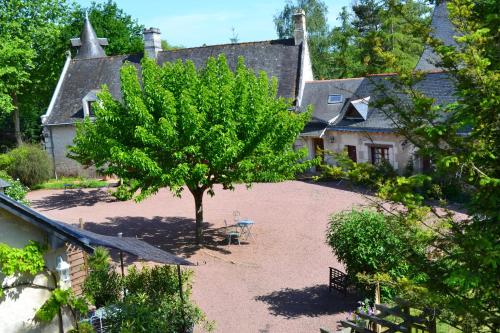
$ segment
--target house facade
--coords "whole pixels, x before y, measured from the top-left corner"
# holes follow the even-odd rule
[[[138,68],[143,55],[152,58],[160,65],[166,62],[191,60],[198,67],[202,67],[209,57],[216,57],[221,54],[225,54],[229,66],[235,70],[239,56],[244,56],[246,66],[258,72],[265,71],[269,76],[278,78],[278,96],[293,99],[295,105],[300,105],[306,82],[313,80],[312,70],[307,43],[307,33],[304,11],[299,11],[294,16],[295,25],[294,38],[288,39],[207,46],[165,51],[161,49],[161,36],[158,28],[144,29],[144,54],[113,56],[105,56],[104,47],[108,44],[106,39],[97,37],[87,17],[80,38],[72,39],[72,45],[77,48],[77,54],[73,59],[69,54],[47,111],[42,117],[42,123],[46,150],[51,157],[56,175],[95,176],[96,170],[92,168],[85,169],[75,161],[67,158],[68,146],[72,145],[75,134],[75,124],[82,121],[85,117],[92,117],[92,103],[96,101],[99,90],[105,84],[115,98],[121,99],[119,70],[125,63],[132,64]]]
[[[311,104],[314,109],[313,118],[301,134],[295,145],[298,149],[304,147],[308,149],[308,157],[312,159],[318,154],[318,149],[339,152],[345,150],[353,161],[377,164],[384,160],[390,163],[394,169],[401,173],[410,163],[415,171],[422,171],[430,167],[430,161],[418,155],[415,147],[404,138],[396,133],[396,125],[385,112],[372,106],[378,99],[393,94],[400,96],[399,92],[390,85],[390,78],[395,74],[384,74],[357,78],[313,81],[306,82],[300,108],[304,109]],[[445,105],[455,102],[455,85],[451,77],[439,67],[439,58],[430,47],[426,47],[415,69],[426,73],[423,79],[415,85],[415,89],[434,99],[436,105]],[[456,33],[449,19],[445,0],[435,7],[431,25],[434,36],[440,39],[447,45],[457,46],[453,37]],[[327,163],[334,164],[335,162],[331,157],[325,156]],[[385,87],[385,91],[380,90],[381,86]]]

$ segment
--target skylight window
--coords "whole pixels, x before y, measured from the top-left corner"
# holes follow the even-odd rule
[[[342,95],[338,94],[331,94],[333,95],[328,95],[328,104],[335,104],[342,103],[343,99]]]

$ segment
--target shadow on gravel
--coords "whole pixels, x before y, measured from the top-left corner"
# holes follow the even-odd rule
[[[123,237],[136,237],[152,245],[188,259],[202,248],[195,244],[195,223],[194,219],[183,217],[164,217],[156,216],[152,218],[136,217],[128,216],[126,217],[110,217],[108,222],[95,223],[89,222],[85,222],[85,229],[97,233],[112,236],[116,236],[119,232],[123,232]],[[225,254],[231,253],[222,246],[225,244],[222,230],[211,228],[213,224],[204,222],[204,247]]]
[[[68,209],[80,206],[93,206],[100,202],[112,202],[117,200],[105,191],[106,190],[96,189],[90,190],[74,189],[72,190],[67,190],[53,194],[42,199],[32,201],[32,205],[35,209],[52,210],[61,210]]]
[[[255,300],[263,302],[268,304],[268,308],[271,314],[275,316],[281,316],[289,319],[302,316],[313,317],[324,315],[332,315],[355,310],[357,303],[357,298],[350,296],[343,296],[337,293],[329,293],[327,285],[316,285],[300,289],[294,289],[288,288],[273,292],[268,294],[255,297]]]

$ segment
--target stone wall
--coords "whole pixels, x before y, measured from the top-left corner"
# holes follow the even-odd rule
[[[67,157],[68,150],[68,146],[72,145],[76,132],[75,125],[61,125],[59,126],[53,126],[44,129],[45,137],[45,144],[47,152],[53,161],[57,177],[64,176],[96,177],[97,175],[95,168],[85,168],[77,162]]]

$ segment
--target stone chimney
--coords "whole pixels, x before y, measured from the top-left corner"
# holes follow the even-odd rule
[[[297,9],[293,16],[294,24],[295,27],[294,34],[295,45],[299,45],[304,42],[307,38],[306,22],[305,13],[302,9]]]
[[[158,52],[162,51],[161,42],[161,37],[160,30],[157,28],[152,28],[152,27],[148,29],[144,29],[143,33],[144,39],[144,54],[151,58],[156,59]]]

